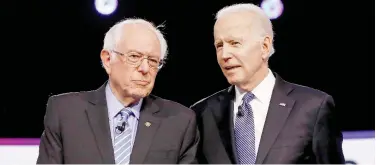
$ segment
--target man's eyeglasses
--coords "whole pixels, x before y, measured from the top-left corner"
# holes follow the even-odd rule
[[[148,64],[151,68],[158,69],[162,68],[162,67],[164,63],[161,59],[160,61],[159,58],[152,57],[144,55],[138,52],[130,52],[126,54],[118,52],[119,51],[111,50],[111,52],[113,52],[116,54],[120,55],[122,61],[127,63],[131,65],[136,67],[140,66],[140,65],[144,59],[147,59]]]

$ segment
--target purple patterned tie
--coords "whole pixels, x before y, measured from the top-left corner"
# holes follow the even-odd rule
[[[240,164],[255,164],[256,157],[255,144],[255,133],[254,118],[252,108],[250,104],[249,105],[250,101],[254,99],[254,95],[250,92],[246,93],[242,100],[243,100],[241,107],[241,109],[239,106],[239,114],[243,114],[241,115],[237,115],[234,128],[235,134],[236,152],[237,150],[238,162]]]

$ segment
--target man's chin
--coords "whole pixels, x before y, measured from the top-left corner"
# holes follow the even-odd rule
[[[132,97],[135,98],[140,99],[146,97],[150,94],[151,91],[146,89],[138,89],[137,87],[133,89],[131,93]]]
[[[240,81],[240,79],[235,77],[226,77],[227,80],[229,84],[234,85],[238,84]]]

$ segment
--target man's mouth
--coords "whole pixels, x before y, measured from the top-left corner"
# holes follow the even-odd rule
[[[241,67],[239,66],[227,66],[223,68],[226,70],[230,70],[235,69]]]
[[[132,81],[138,85],[144,85],[145,86],[149,84],[150,82],[151,81],[138,80],[134,80]]]

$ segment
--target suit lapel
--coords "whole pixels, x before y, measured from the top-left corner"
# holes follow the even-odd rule
[[[89,93],[88,92],[87,97],[89,103],[86,110],[87,117],[92,130],[96,141],[97,147],[101,154],[103,162],[103,164],[113,164],[115,163],[114,159],[112,143],[109,123],[107,107],[105,95],[105,84],[97,90]]]
[[[271,99],[270,103],[269,108],[265,122],[262,135],[256,160],[256,164],[262,164],[270,149],[284,125],[285,122],[288,117],[290,112],[294,105],[295,101],[290,97],[288,95],[293,89],[276,74],[276,80]]]
[[[136,136],[130,160],[130,164],[141,164],[143,163],[146,156],[154,138],[154,136],[159,127],[161,119],[154,115],[159,111],[159,107],[154,103],[153,104],[153,99],[149,97],[146,97],[143,104],[140,114],[140,118],[138,124]],[[148,122],[152,124],[149,127],[144,124]]]
[[[217,128],[219,132],[221,140],[221,145],[222,143],[225,150],[225,154],[228,156],[223,158],[222,158],[224,162],[232,163],[236,163],[237,157],[234,151],[236,151],[234,140],[235,140],[233,128],[233,106],[234,90],[234,86],[230,86],[228,89],[224,90],[222,94],[220,95],[218,99],[218,103],[213,104],[209,104],[213,107],[211,107],[215,121],[216,121]]]
[[[230,120],[229,127],[231,138],[232,155],[232,159],[234,163],[238,164],[238,160],[236,146],[235,140],[234,123],[234,107],[235,109],[234,104],[234,99],[231,99],[230,104],[228,110],[229,108],[230,115],[227,115],[230,117],[229,122]]]

